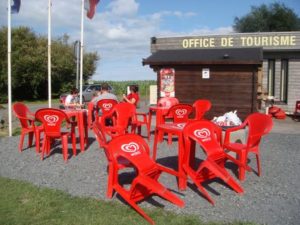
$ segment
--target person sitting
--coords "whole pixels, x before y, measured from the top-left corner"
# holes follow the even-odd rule
[[[127,95],[127,97],[124,93],[123,95],[123,99],[124,101],[135,105],[136,107],[139,101],[138,87],[135,85],[131,85],[129,89],[130,89],[130,94]]]
[[[107,83],[103,83],[101,86],[101,90],[100,94],[96,96],[91,100],[94,104],[94,107],[96,107],[98,101],[104,99],[112,99],[118,101],[117,96],[112,93],[109,92],[109,85]]]
[[[67,96],[64,103],[65,108],[72,108],[79,107],[83,106],[79,103],[79,99],[78,94],[79,93],[77,88],[74,88],[70,91],[72,92],[68,95]]]

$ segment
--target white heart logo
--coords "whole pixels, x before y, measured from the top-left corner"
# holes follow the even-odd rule
[[[178,123],[180,124],[176,124],[176,126],[182,129],[185,127],[185,123]]]
[[[187,112],[187,110],[185,109],[177,109],[175,112],[176,115],[179,116],[184,116]]]
[[[112,103],[105,103],[101,106],[103,106],[103,109],[107,111],[111,109],[112,107]]]
[[[199,131],[199,129],[194,131],[194,135],[199,138],[204,139],[210,137],[210,131],[206,128],[201,129]]]
[[[59,117],[55,115],[44,115],[44,119],[47,123],[52,124],[56,123],[59,119]]]
[[[121,149],[125,152],[127,152],[132,153],[137,151],[138,149],[139,151],[139,146],[138,144],[134,142],[131,142],[127,144],[123,144],[121,147]]]

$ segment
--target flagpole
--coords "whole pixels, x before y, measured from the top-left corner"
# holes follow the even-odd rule
[[[52,107],[51,100],[51,91],[52,93],[51,86],[51,4],[52,6],[51,1],[52,0],[48,0],[48,105],[50,109]]]
[[[82,104],[82,93],[83,77],[83,38],[84,22],[84,0],[81,0],[81,34],[80,57],[80,104]]]
[[[8,115],[9,133],[10,138],[12,135],[12,106],[11,87],[11,0],[8,0],[8,38],[8,50],[7,48],[8,54]]]

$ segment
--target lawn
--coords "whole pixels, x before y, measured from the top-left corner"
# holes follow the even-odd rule
[[[25,182],[0,177],[0,225],[26,224],[35,225],[35,224],[62,225],[72,225],[70,224],[83,225],[143,225],[149,224],[130,207],[118,202],[106,202],[90,198],[86,198],[74,197],[63,192],[46,188],[41,188]],[[154,210],[145,210],[153,219],[157,225],[191,225],[214,224],[221,224],[219,223],[202,223],[196,216],[178,215],[159,209]],[[234,225],[243,224],[252,224],[235,222]]]

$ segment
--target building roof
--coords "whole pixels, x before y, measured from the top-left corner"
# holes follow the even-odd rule
[[[263,55],[262,48],[224,48],[220,49],[187,49],[165,50],[160,50],[154,53],[146,59],[143,59],[143,65],[181,65],[204,64],[261,64],[263,59]]]

